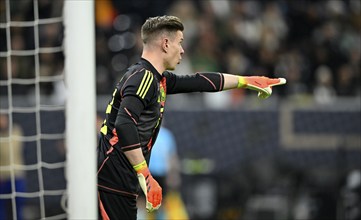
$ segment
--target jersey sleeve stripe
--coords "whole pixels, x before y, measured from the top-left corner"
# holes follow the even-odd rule
[[[148,91],[152,83],[153,79],[154,79],[153,74],[151,74],[151,78],[144,92],[145,93],[143,93],[141,98],[144,99],[146,94],[147,94]]]
[[[144,79],[145,77],[145,81],[144,84],[141,84],[136,94],[139,95],[140,98],[144,99],[144,98],[147,93],[152,82],[154,77],[153,78],[153,74],[150,71],[146,70],[145,75],[143,78]]]
[[[143,87],[144,82],[145,82],[148,77],[148,71],[145,71],[145,73],[143,77],[139,87],[136,93],[138,95],[139,95]]]
[[[124,108],[124,109],[126,112],[136,125],[137,125],[137,122],[134,118],[130,112],[127,108]]]
[[[210,79],[205,76],[201,74],[198,74],[205,79],[211,84],[215,91],[216,90],[217,90],[216,86],[215,85]]]
[[[143,88],[141,89],[140,93],[137,93],[137,96],[138,94],[141,98],[148,84],[151,77],[149,71],[147,70],[146,69],[145,73],[147,76],[144,84],[140,86]]]

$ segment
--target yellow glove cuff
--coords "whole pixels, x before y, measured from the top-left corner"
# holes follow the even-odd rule
[[[247,84],[245,78],[241,76],[239,76],[237,88],[242,88],[246,86]]]
[[[138,164],[133,166],[134,170],[138,172],[138,171],[143,169],[148,167],[147,166],[146,160],[144,160],[144,161]]]

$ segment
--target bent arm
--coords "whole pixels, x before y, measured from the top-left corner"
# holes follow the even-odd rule
[[[119,110],[115,124],[116,131],[118,136],[118,141],[121,149],[124,153],[131,164],[132,165],[136,165],[144,161],[144,157],[140,145],[139,134],[137,129],[136,124],[139,118],[140,113],[144,107],[142,103],[138,98],[131,96],[126,96],[123,100]]]

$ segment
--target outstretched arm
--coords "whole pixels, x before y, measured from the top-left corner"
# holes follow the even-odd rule
[[[286,83],[286,80],[283,78],[271,78],[260,76],[242,76],[223,73],[198,73],[191,75],[176,75],[166,71],[165,76],[167,79],[167,93],[172,94],[194,92],[216,92],[224,90],[234,89],[241,88],[249,89],[258,91],[259,98],[268,98],[272,93],[272,86],[281,85]]]

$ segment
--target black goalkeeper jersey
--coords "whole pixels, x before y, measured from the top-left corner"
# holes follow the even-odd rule
[[[137,176],[132,166],[126,157],[124,151],[130,150],[141,147],[144,157],[149,165],[151,151],[158,134],[162,120],[165,104],[167,94],[171,94],[193,92],[214,92],[223,90],[224,76],[220,73],[199,73],[191,75],[185,75],[179,76],[167,71],[161,74],[145,59],[141,60],[127,69],[122,78],[118,83],[115,88],[110,101],[106,109],[106,117],[101,128],[100,137],[98,148],[98,189],[118,194],[137,197],[139,186]]]

